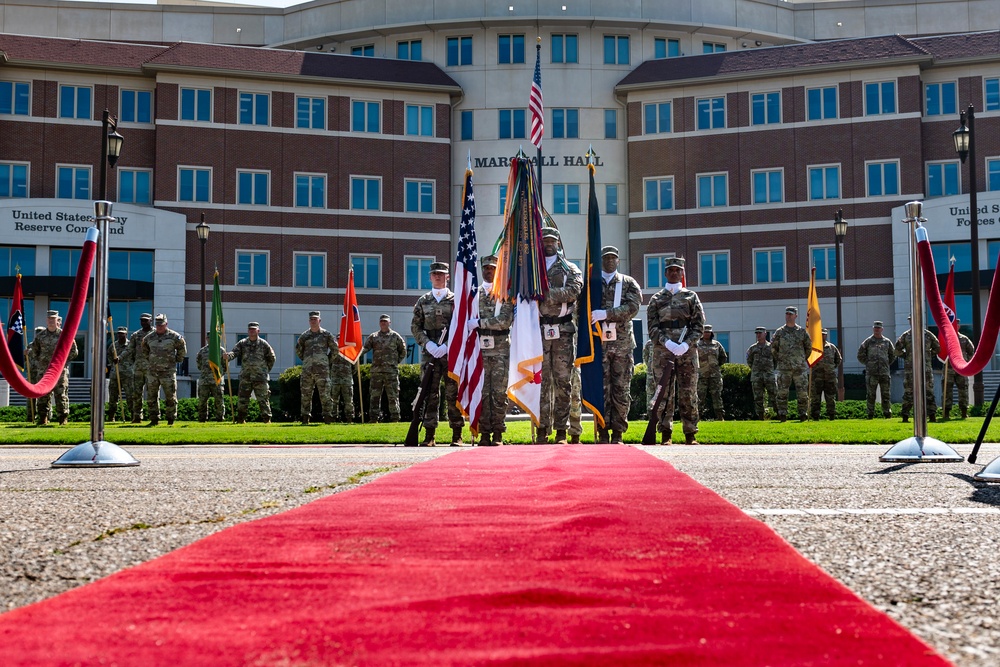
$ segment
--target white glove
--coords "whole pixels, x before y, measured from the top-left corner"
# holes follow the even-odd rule
[[[685,342],[675,345],[674,354],[679,357],[685,354],[689,349],[689,345]]]
[[[593,310],[592,315],[591,324],[595,323],[599,321],[603,321],[607,319],[607,310]]]
[[[667,350],[676,355],[677,354],[678,344],[671,340],[667,339],[664,344]]]
[[[470,332],[478,328],[480,320],[478,319],[468,319],[466,326],[466,330]]]
[[[425,345],[425,349],[428,354],[436,358],[436,351],[440,346],[436,343],[432,341],[428,341]]]
[[[442,344],[437,346],[435,351],[431,352],[434,357],[439,359],[447,355],[448,349],[447,345]]]

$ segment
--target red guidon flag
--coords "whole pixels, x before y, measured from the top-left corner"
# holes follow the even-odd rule
[[[361,325],[354,284],[353,267],[349,273],[349,278],[345,296],[345,300],[341,322],[339,340],[339,355],[354,365],[358,362],[363,346]]]
[[[950,268],[947,280],[945,292],[942,299],[950,324],[954,327],[957,319],[954,283],[955,267],[955,258],[950,258]],[[940,352],[946,356],[943,358],[939,356],[939,360],[943,363],[947,361],[947,349],[944,338],[943,333],[939,331]]]

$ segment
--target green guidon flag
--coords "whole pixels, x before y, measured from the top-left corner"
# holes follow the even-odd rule
[[[209,337],[209,364],[218,385],[222,379],[222,341],[224,337],[224,322],[218,270],[214,275],[213,296]]]

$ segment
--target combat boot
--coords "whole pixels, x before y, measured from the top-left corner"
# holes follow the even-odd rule
[[[968,409],[967,406],[964,406],[960,407],[961,414],[961,418],[963,419],[967,419],[968,415],[967,414]]]
[[[951,406],[945,406],[942,410],[942,416],[941,421],[946,422],[950,420],[950,416]]]
[[[159,423],[157,418],[151,418],[149,424],[149,426],[157,426],[158,424]]]
[[[451,446],[460,446],[463,444],[462,431],[462,427],[453,427],[452,430]]]
[[[567,430],[557,430],[555,437],[555,444],[567,444]]]
[[[720,410],[716,412],[716,420],[721,422],[725,422],[724,411]]]
[[[301,419],[301,424],[304,425],[309,425],[310,423],[310,417],[308,416],[303,416]]]
[[[492,442],[490,444],[493,446],[499,446],[503,444],[503,432],[499,430],[493,432]]]
[[[133,424],[141,424],[142,421],[141,416],[136,415],[132,417],[131,422]]]
[[[608,444],[610,441],[609,432],[605,429],[599,429],[597,437],[597,444]]]
[[[48,425],[49,421],[49,420],[48,416],[43,415],[38,421],[38,426]]]
[[[242,413],[238,413],[235,422],[237,424],[245,424],[246,422],[246,415]]]
[[[205,416],[199,415],[198,420],[200,423],[204,423],[207,421],[207,417]]]
[[[696,433],[685,433],[685,441],[686,445],[696,445],[700,444],[696,441]]]
[[[661,433],[661,440],[660,445],[672,445],[671,431],[665,431]]]
[[[172,418],[168,418],[167,420],[167,424],[168,426],[172,426],[174,423],[174,419]]]
[[[936,409],[934,410],[929,410],[928,413],[928,418],[930,422],[936,422]]]
[[[538,430],[536,434],[535,444],[548,444],[549,433]]]
[[[65,415],[61,417],[60,417],[58,422],[60,426],[64,426],[67,425],[68,421],[68,417],[69,416]]]
[[[271,423],[271,418],[270,416],[266,416],[262,419],[262,423],[267,424]],[[222,421],[222,419],[218,420],[221,421]]]
[[[569,437],[569,444],[580,444],[580,435],[576,434],[571,434]]]
[[[421,445],[424,446],[428,446],[432,447],[436,445],[435,439],[435,435],[436,427],[429,427],[425,429],[425,437]]]
[[[483,431],[481,434],[480,441],[478,442],[478,446],[491,446],[491,438],[490,440],[491,434],[487,431]]]
[[[610,440],[610,444],[624,444],[622,434],[620,431],[615,430],[612,433]]]

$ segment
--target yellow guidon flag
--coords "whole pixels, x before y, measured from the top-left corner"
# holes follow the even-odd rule
[[[811,342],[811,351],[808,358],[808,364],[811,368],[822,358],[824,344],[822,330],[821,314],[815,284],[815,266],[811,271],[807,301],[807,310],[806,329]]]

